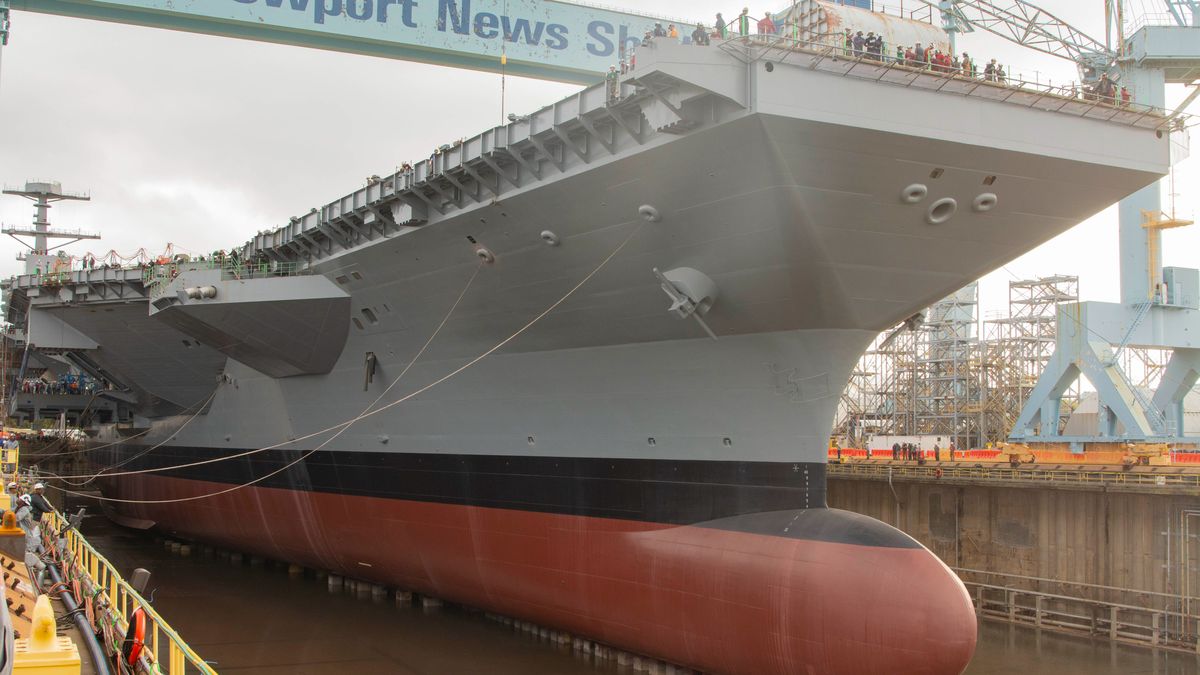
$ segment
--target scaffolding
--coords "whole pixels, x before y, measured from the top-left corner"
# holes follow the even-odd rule
[[[881,335],[862,356],[843,395],[835,432],[843,443],[860,446],[872,435],[932,436],[959,448],[982,447],[1004,441],[1055,348],[1057,305],[1079,301],[1079,277],[1057,275],[1010,282],[1008,315],[983,321],[980,336],[977,283],[973,283],[930,307],[919,327],[902,325]],[[1160,377],[1166,357],[1132,349],[1126,357],[1142,378]],[[1065,396],[1061,425],[1080,401],[1077,387]]]

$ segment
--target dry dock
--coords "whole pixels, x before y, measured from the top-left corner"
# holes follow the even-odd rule
[[[980,614],[1035,626],[1187,651],[1200,651],[1200,543],[1200,470],[1190,467],[1142,467],[1030,464],[1014,468],[1001,465],[877,461],[829,465],[828,505],[864,514],[896,526],[922,542],[960,575],[971,593]]]

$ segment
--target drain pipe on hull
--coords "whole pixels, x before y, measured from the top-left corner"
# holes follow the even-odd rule
[[[893,482],[893,467],[889,466],[888,469],[888,485],[893,495],[895,502],[895,527],[900,528],[900,509],[902,504],[894,487]]]

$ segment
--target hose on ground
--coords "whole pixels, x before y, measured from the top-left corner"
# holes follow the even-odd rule
[[[56,565],[47,565],[47,572],[55,585],[64,585],[59,592],[59,597],[68,614],[72,615],[81,637],[94,665],[95,671],[101,675],[113,675],[108,657],[105,653],[86,617],[85,612],[81,612],[80,608],[71,592],[64,583]]]

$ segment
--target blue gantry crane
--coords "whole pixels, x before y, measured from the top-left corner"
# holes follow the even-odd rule
[[[1009,435],[1017,442],[1197,442],[1184,427],[1183,400],[1200,378],[1200,273],[1196,269],[1162,266],[1163,231],[1192,224],[1163,211],[1161,187],[1156,183],[1121,201],[1119,208],[1121,302],[1117,303],[1085,302],[1060,306],[1056,349]],[[1006,15],[989,2],[944,0],[940,4],[948,29],[975,26],[1037,49],[1076,61],[1085,75],[1095,78],[1107,73],[1134,93],[1139,103],[1165,109],[1167,84],[1191,85],[1193,89],[1173,116],[1177,123],[1169,133],[1177,134],[1181,145],[1186,145],[1183,111],[1200,93],[1200,0],[1163,0],[1162,16],[1142,16],[1131,36],[1126,34],[1122,0],[1106,0],[1106,43],[1101,43],[1027,2],[1006,2]],[[1097,389],[1099,404],[1096,428],[1088,435],[1066,438],[1059,429],[1062,396],[1081,375]],[[1120,364],[1121,351],[1130,346],[1173,350],[1157,389],[1151,393],[1135,387]]]

